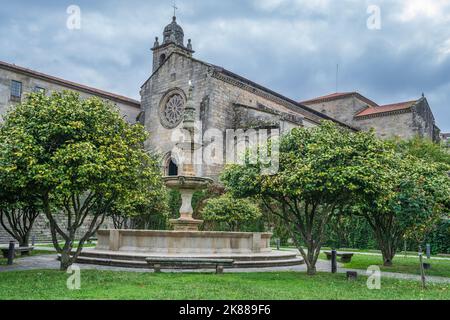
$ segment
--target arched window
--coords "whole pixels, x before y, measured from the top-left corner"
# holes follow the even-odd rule
[[[163,63],[164,63],[166,59],[166,55],[165,54],[161,54],[159,62],[160,67]]]

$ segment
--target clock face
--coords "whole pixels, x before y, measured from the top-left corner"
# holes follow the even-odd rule
[[[183,119],[184,113],[184,103],[185,105],[184,99],[182,95],[176,92],[167,95],[161,102],[160,113],[160,119],[163,126],[170,129],[177,127]]]

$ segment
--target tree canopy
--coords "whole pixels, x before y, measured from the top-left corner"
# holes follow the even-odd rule
[[[130,125],[121,116],[115,106],[96,97],[82,99],[77,93],[65,91],[60,93],[55,92],[49,96],[41,93],[30,94],[26,100],[8,112],[0,129],[2,140],[2,150],[0,157],[2,174],[9,185],[26,188],[39,196],[43,204],[43,209],[49,221],[55,247],[61,255],[61,268],[66,269],[76,258],[86,240],[93,235],[103,222],[107,212],[113,203],[138,188],[149,190],[163,190],[159,170],[155,170],[155,160],[142,148],[147,135],[142,125]],[[80,244],[76,252],[70,256],[76,234],[90,216],[89,228],[79,239]],[[55,218],[57,214],[65,214],[65,226],[59,225]],[[57,243],[59,236],[66,243],[62,247]]]

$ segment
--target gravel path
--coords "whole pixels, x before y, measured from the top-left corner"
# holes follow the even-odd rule
[[[21,258],[16,260],[14,266],[0,266],[0,272],[49,269],[54,270],[59,269],[59,263],[57,260],[57,256],[52,254],[45,255],[41,255]],[[306,265],[301,265],[297,266],[265,268],[244,268],[226,269],[225,272],[239,273],[240,272],[280,272],[285,271],[306,272]],[[106,266],[86,265],[79,264],[81,270],[103,270],[116,271],[139,272],[153,272],[152,270],[142,269],[128,268],[110,267]],[[382,272],[382,277],[399,279],[404,280],[410,280],[419,281],[421,280],[419,275],[388,272]],[[318,272],[330,272],[330,262],[325,260],[319,260],[316,266]],[[427,282],[438,283],[450,283],[450,278],[433,276],[426,276]],[[357,271],[361,276],[366,274],[365,270],[350,269],[342,268],[340,264],[338,264],[338,273],[345,273],[348,271]],[[210,270],[170,270],[170,272],[213,272]]]

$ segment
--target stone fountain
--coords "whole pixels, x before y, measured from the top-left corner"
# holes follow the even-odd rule
[[[171,220],[170,221],[176,231],[198,231],[199,227],[203,222],[202,220],[194,220],[193,215],[192,199],[195,192],[201,190],[206,189],[213,181],[212,179],[203,177],[196,176],[195,169],[195,161],[194,157],[195,151],[199,149],[202,145],[195,142],[195,108],[192,103],[192,97],[193,87],[190,81],[188,99],[185,109],[183,123],[183,128],[185,135],[185,140],[176,145],[181,151],[181,155],[179,158],[179,169],[181,174],[177,176],[170,176],[162,178],[169,189],[178,190],[181,194],[182,204],[180,210],[180,218]]]
[[[174,258],[191,259],[232,259],[236,268],[254,268],[297,265],[303,263],[303,259],[297,258],[297,251],[272,251],[270,245],[271,233],[198,231],[199,227],[204,221],[193,219],[192,197],[195,191],[207,188],[214,180],[196,175],[195,153],[203,145],[195,142],[195,109],[192,98],[193,88],[190,82],[188,100],[186,104],[183,122],[184,139],[176,145],[179,150],[178,161],[179,176],[164,177],[165,184],[168,188],[180,191],[182,199],[179,218],[170,221],[173,226],[174,231],[156,230],[99,230],[97,234],[98,242],[96,248],[83,250],[76,262],[81,263],[106,265],[123,267],[148,268],[147,258],[167,259],[169,261]]]

